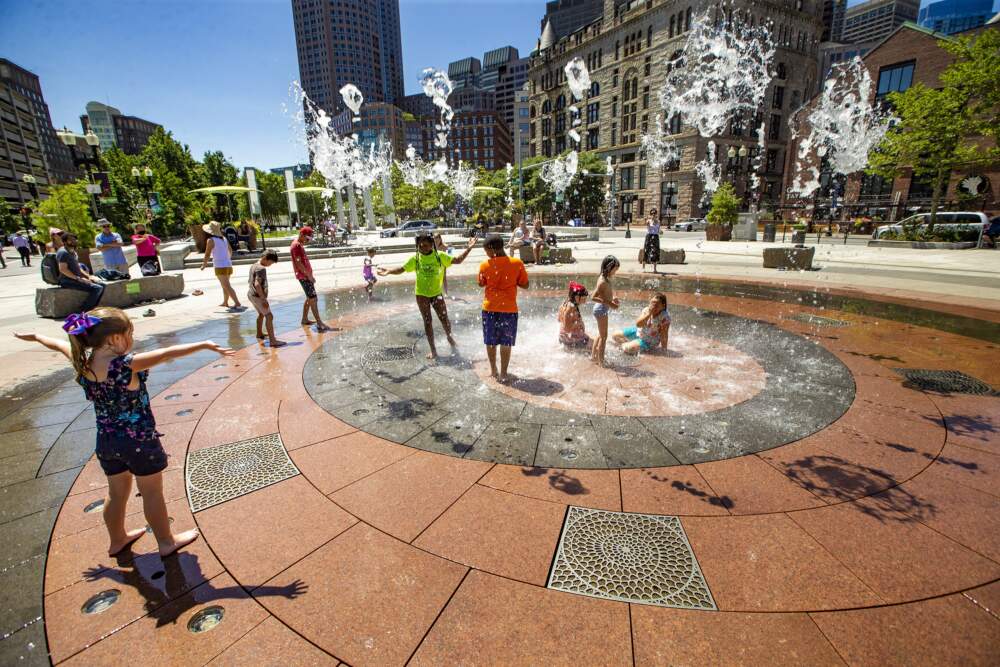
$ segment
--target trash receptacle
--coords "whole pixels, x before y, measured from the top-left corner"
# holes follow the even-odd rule
[[[772,223],[768,223],[764,225],[763,238],[763,242],[774,242],[776,237],[776,225]]]
[[[804,230],[795,230],[792,235],[792,244],[805,244],[806,231]]]

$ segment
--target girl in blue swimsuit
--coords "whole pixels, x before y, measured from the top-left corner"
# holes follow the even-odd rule
[[[619,301],[614,295],[611,280],[621,265],[615,256],[610,255],[605,257],[601,264],[601,274],[591,298],[595,305],[593,311],[597,324],[598,333],[593,342],[591,350],[591,358],[594,363],[603,366],[605,362],[605,351],[608,335],[608,317],[611,309],[618,309]]]

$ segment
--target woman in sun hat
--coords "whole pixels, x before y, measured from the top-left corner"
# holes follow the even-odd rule
[[[229,244],[223,236],[221,225],[216,221],[212,221],[202,227],[208,237],[201,267],[202,271],[206,268],[209,256],[211,256],[215,274],[222,288],[224,297],[221,306],[232,312],[241,312],[246,309],[240,303],[237,295],[230,283],[230,278],[233,272],[232,256]],[[231,297],[234,305],[228,305]]]

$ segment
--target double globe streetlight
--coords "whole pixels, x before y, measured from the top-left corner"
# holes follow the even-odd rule
[[[85,166],[91,184],[97,184],[93,172],[100,168],[98,148],[100,144],[100,138],[91,130],[81,137],[90,148],[91,156],[77,154],[78,140],[81,136],[64,127],[61,131],[56,132],[58,138],[69,148],[74,165],[78,167]],[[100,218],[96,194],[91,192],[91,200],[92,210],[95,220]]]

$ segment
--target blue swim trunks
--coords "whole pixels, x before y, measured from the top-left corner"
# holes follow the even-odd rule
[[[483,310],[482,315],[484,344],[488,346],[514,346],[516,340],[518,320],[518,313],[487,311]]]
[[[653,347],[648,342],[640,338],[637,327],[633,326],[624,329],[622,333],[629,341],[639,340],[640,346],[640,351],[647,352]]]

